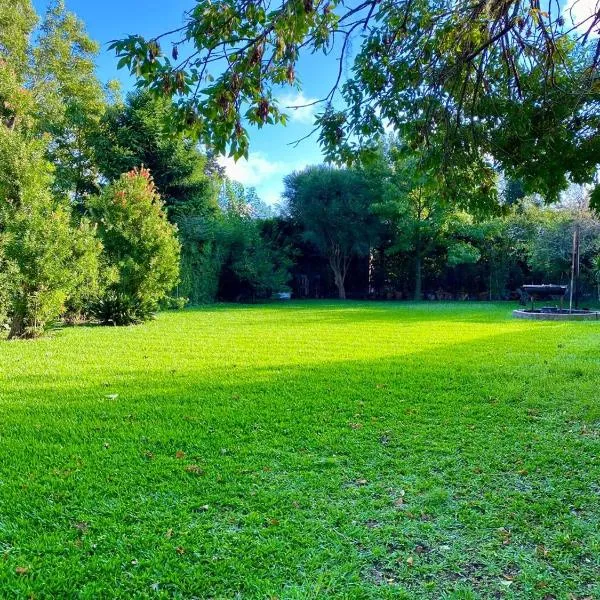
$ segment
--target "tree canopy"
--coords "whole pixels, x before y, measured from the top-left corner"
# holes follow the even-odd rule
[[[345,298],[345,280],[352,259],[357,256],[366,256],[375,242],[380,223],[371,210],[373,199],[368,181],[364,174],[354,170],[317,166],[293,173],[286,178],[284,196],[286,203],[286,211],[290,218],[302,226],[306,240],[314,245],[328,260],[340,298]]]
[[[285,0],[277,5],[268,0],[200,0],[187,14],[185,25],[149,39],[136,35],[112,43],[123,65],[137,75],[139,85],[178,99],[182,122],[193,127],[201,140],[219,152],[229,151],[236,157],[248,155],[248,124],[261,125],[286,122],[275,96],[282,85],[298,86],[295,69],[302,53],[319,52],[336,55],[340,69],[324,99],[316,122],[324,152],[329,159],[350,164],[361,150],[371,147],[387,122],[409,143],[425,153],[428,161],[442,167],[445,176],[451,180],[456,163],[472,164],[475,156],[488,155],[511,176],[520,179],[528,192],[538,191],[553,200],[568,183],[567,177],[576,182],[591,181],[599,164],[600,42],[594,35],[600,21],[600,12],[576,24],[558,0],[358,0],[347,3],[334,0]],[[347,60],[354,61],[350,76],[344,81],[342,76]]]

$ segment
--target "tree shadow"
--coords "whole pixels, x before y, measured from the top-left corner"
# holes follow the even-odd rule
[[[551,570],[554,590],[570,581],[575,594],[593,578],[594,562],[585,562],[598,540],[597,465],[597,341],[590,341],[587,328],[573,329],[567,343],[549,328],[527,328],[511,322],[510,330],[474,330],[481,336],[460,342],[444,339],[422,351],[399,347],[397,354],[360,360],[337,358],[290,361],[297,348],[261,367],[229,357],[189,360],[190,348],[137,349],[148,356],[145,370],[127,361],[125,353],[162,329],[132,330],[124,354],[103,355],[111,341],[110,329],[94,339],[97,347],[89,349],[81,332],[73,332],[71,353],[82,361],[70,370],[54,371],[53,339],[37,347],[41,363],[24,374],[2,370],[0,394],[0,543],[10,549],[0,573],[13,589],[59,594],[62,581],[90,596],[102,588],[107,595],[149,595],[157,582],[167,596],[323,597],[377,597],[402,593],[434,598],[460,585],[483,595],[494,594],[504,573],[513,577],[513,589],[523,594]],[[14,569],[23,561],[36,571],[36,580],[15,579]],[[242,309],[231,318],[246,318]],[[551,547],[553,556],[537,549]]]

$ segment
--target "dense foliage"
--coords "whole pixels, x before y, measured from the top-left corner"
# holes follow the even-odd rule
[[[122,325],[144,321],[149,317],[177,283],[179,264],[179,244],[176,239],[175,228],[167,221],[161,201],[148,169],[129,171],[104,189],[101,194],[90,198],[86,204],[94,222],[98,224],[98,234],[104,249],[101,275],[104,283],[102,294],[93,307],[93,312],[102,322]]]
[[[34,337],[56,320],[63,310],[68,297],[90,278],[94,280],[94,268],[99,246],[93,239],[93,231],[83,222],[78,226],[72,226],[69,204],[51,197],[50,189],[52,181],[48,164],[44,158],[44,146],[38,142],[25,139],[19,131],[0,127],[0,241],[4,294],[7,307],[5,311],[9,320],[11,337]]]
[[[0,324],[7,328],[11,337],[36,336],[61,317],[74,321],[92,318],[120,325],[147,319],[161,303],[176,306],[225,298],[260,298],[285,287],[289,263],[284,254],[275,252],[261,236],[259,222],[244,208],[261,204],[249,191],[239,204],[243,210],[220,207],[217,198],[226,178],[214,158],[202,153],[188,132],[177,132],[171,127],[177,112],[171,102],[142,93],[130,94],[123,103],[112,85],[105,89],[94,74],[98,45],[87,36],[83,24],[58,0],[52,2],[36,30],[37,18],[29,0],[14,3],[1,2],[0,31]]]
[[[143,167],[149,169],[171,222],[177,225],[182,248],[181,259],[181,280],[176,292],[177,296],[189,298],[194,304],[214,299],[214,283],[210,258],[211,234],[218,211],[217,197],[222,175],[215,161],[202,154],[187,134],[175,132],[171,126],[176,111],[170,101],[152,98],[148,93],[129,94],[125,101],[109,106],[104,115],[99,132],[95,139],[99,169],[107,179],[113,180],[131,169]]]
[[[234,157],[247,156],[249,140],[246,126],[286,122],[275,97],[282,86],[299,87],[295,71],[302,54],[314,52],[337,56],[340,68],[323,100],[317,120],[322,145],[328,158],[346,163],[353,162],[362,150],[369,148],[386,123],[394,127],[413,148],[423,154],[428,166],[438,168],[451,186],[456,169],[471,165],[480,155],[490,155],[509,175],[522,180],[527,190],[553,199],[568,185],[567,176],[580,183],[592,180],[599,163],[598,69],[600,61],[600,41],[595,37],[600,19],[596,6],[587,19],[574,22],[571,13],[559,1],[519,0],[359,0],[347,3],[336,0],[309,0],[274,4],[268,0],[199,0],[187,14],[185,24],[149,39],[136,34],[112,43],[123,65],[136,75],[140,86],[179,100],[181,122],[193,127],[200,140],[222,152],[229,150]],[[344,65],[353,60],[351,73],[344,78]]]
[[[224,187],[222,198],[223,213],[215,227],[215,249],[219,270],[218,297],[230,300],[251,300],[268,297],[274,293],[288,290],[289,270],[292,264],[288,252],[271,243],[267,236],[262,235],[261,220],[255,218],[254,194],[251,190],[246,193],[242,186],[227,182]]]
[[[515,197],[516,183],[496,181],[490,193],[494,199],[494,210],[485,214],[469,211],[469,187],[464,188],[463,207],[449,201],[434,173],[418,170],[412,163],[414,155],[406,155],[392,144],[374,165],[354,173],[363,183],[366,201],[360,217],[331,212],[327,194],[330,188],[314,174],[330,173],[329,169],[313,168],[289,176],[287,194],[293,199],[271,230],[278,245],[294,257],[292,288],[301,297],[327,297],[339,293],[335,272],[331,270],[330,247],[341,236],[345,241],[346,224],[350,222],[349,233],[363,243],[363,251],[346,253],[348,297],[435,299],[519,299],[519,287],[525,283],[571,283],[574,231],[578,231],[577,283],[582,299],[599,299],[597,258],[600,251],[600,220],[590,208],[589,187],[572,185],[561,197],[560,203],[549,206],[538,196]],[[332,170],[341,179],[348,176],[346,170]],[[349,199],[352,193],[345,191],[343,198]],[[360,186],[353,184],[353,192],[361,190]],[[302,221],[302,215],[315,219]],[[318,184],[312,189],[307,181]]]
[[[233,32],[247,26],[259,34],[276,25],[261,41],[252,39],[201,97],[172,100],[173,93],[185,92],[194,76],[191,63],[174,73],[157,44],[134,38],[116,46],[147,86],[164,94],[139,89],[122,100],[113,84],[103,86],[94,72],[98,45],[86,35],[84,24],[55,0],[39,21],[29,0],[0,3],[0,322],[11,337],[36,336],[61,319],[76,322],[89,319],[118,324],[142,321],[160,307],[220,301],[257,301],[287,290],[300,297],[351,297],[432,299],[517,297],[519,286],[526,281],[570,283],[574,235],[578,240],[576,293],[587,301],[600,292],[600,225],[592,210],[599,191],[576,185],[559,194],[568,182],[589,180],[597,163],[597,97],[582,71],[594,64],[588,41],[560,34],[560,23],[552,17],[552,74],[528,53],[522,63],[513,64],[509,44],[528,39],[535,47],[542,25],[548,27],[550,16],[533,11],[521,16],[522,2],[509,2],[516,11],[505,33],[506,9],[485,7],[471,26],[459,35],[439,3],[413,2],[394,8],[382,2],[367,16],[368,4],[356,7],[357,22],[373,24],[356,56],[354,75],[342,88],[350,111],[336,113],[330,103],[319,119],[327,157],[355,164],[343,169],[321,164],[287,176],[281,210],[265,205],[255,192],[227,179],[217,157],[228,146],[236,157],[247,152],[246,133],[238,113],[245,101],[250,123],[283,121],[269,94],[279,77],[293,83],[300,37],[324,49],[333,30],[344,32],[342,6],[289,6],[282,12],[264,14],[259,2],[237,23],[237,3],[197,4],[204,11],[201,24],[194,13],[184,30],[196,23],[191,41],[197,44],[225,17]],[[436,79],[415,67],[405,45],[412,38],[414,47],[428,54]],[[406,31],[388,44],[384,39],[402,7]],[[487,61],[476,70],[463,55],[481,49],[476,61]],[[402,135],[381,136],[381,125],[387,121]],[[415,28],[415,18],[431,36],[430,46]],[[496,43],[504,44],[508,55],[500,58]],[[242,65],[248,68],[243,82],[236,79]],[[559,198],[560,202],[549,209],[543,202]],[[457,5],[457,20],[469,13]],[[476,90],[495,83],[484,96]],[[453,84],[464,82],[460,98]],[[456,48],[442,44],[442,33]]]

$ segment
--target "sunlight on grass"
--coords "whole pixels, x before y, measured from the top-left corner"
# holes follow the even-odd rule
[[[349,598],[451,598],[502,597],[537,598],[598,596],[600,467],[598,461],[600,410],[597,399],[600,340],[596,323],[542,323],[511,320],[509,304],[387,304],[307,302],[265,306],[220,306],[163,314],[147,325],[128,328],[66,328],[35,342],[0,343],[0,589],[8,596],[63,597],[75,589],[80,597]]]

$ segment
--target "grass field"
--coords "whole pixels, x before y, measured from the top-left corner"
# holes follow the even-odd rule
[[[220,306],[162,314],[150,324],[130,328],[68,327],[36,342],[0,342],[0,598],[7,598],[404,598],[514,598],[567,599],[600,598],[600,323],[547,323],[511,320],[509,304],[313,303],[260,306]]]

